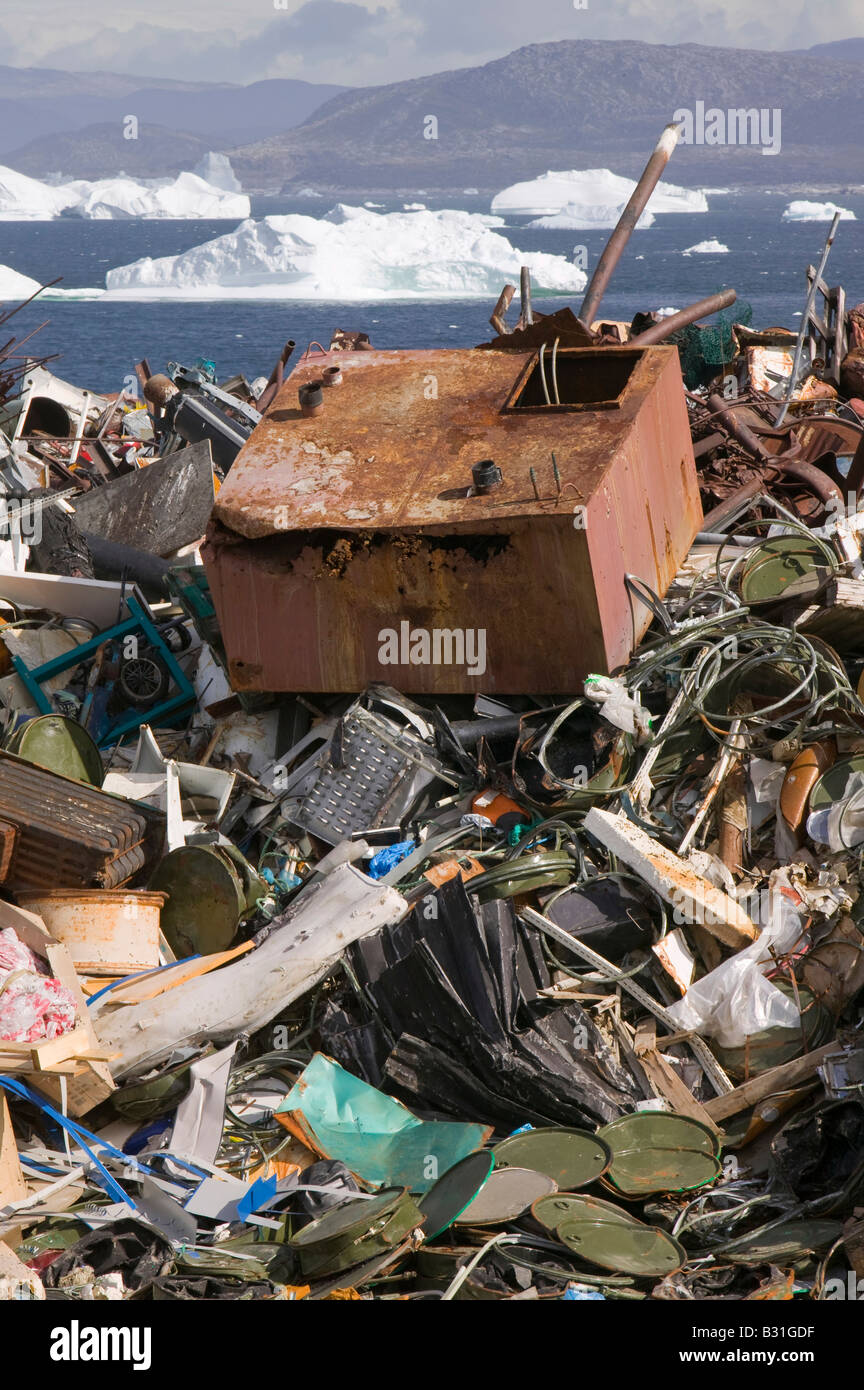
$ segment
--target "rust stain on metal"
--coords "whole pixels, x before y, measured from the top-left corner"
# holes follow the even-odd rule
[[[204,555],[234,682],[240,690],[356,690],[373,680],[390,680],[406,691],[570,692],[590,670],[608,670],[628,659],[634,632],[623,574],[634,573],[663,594],[702,522],[695,468],[676,348],[566,349],[557,352],[553,377],[550,353],[483,350],[321,353],[296,368],[236,461],[219,495]],[[381,666],[380,633],[405,619],[416,629],[484,630],[488,663],[472,676],[456,664]],[[344,382],[325,392],[325,412],[315,419],[302,417],[297,392],[330,364],[340,365]],[[501,469],[502,483],[475,496],[471,468],[484,459]],[[636,612],[636,639],[651,620],[646,610]]]
[[[29,763],[5,751],[0,751],[0,819],[17,830],[4,887],[14,892],[30,888],[89,887],[115,888],[124,884],[156,857],[164,832],[162,815],[87,785],[63,777]]]

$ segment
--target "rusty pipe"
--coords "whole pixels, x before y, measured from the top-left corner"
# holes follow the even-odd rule
[[[723,291],[699,301],[662,320],[628,340],[628,346],[646,347],[663,341],[674,333],[703,318],[708,317],[737,302],[737,293],[732,289]]]
[[[842,504],[844,501],[841,489],[827,474],[812,464],[800,458],[788,459],[781,455],[776,460],[777,465],[785,475],[798,480],[813,493],[827,506],[833,498],[838,498]]]
[[[722,397],[715,393],[708,397],[708,404],[714,416],[719,422],[741,445],[748,453],[765,462],[776,462],[776,458],[767,451],[755,433],[729,409],[727,404]]]
[[[602,253],[586,291],[579,314],[582,324],[589,328],[596,317],[610,280],[637,224],[678,142],[681,128],[677,123],[670,123],[665,128],[625,208]]]

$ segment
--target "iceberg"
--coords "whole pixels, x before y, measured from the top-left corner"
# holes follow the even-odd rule
[[[236,178],[229,158],[225,155],[211,151],[201,159],[191,172],[196,175],[211,186],[230,193],[239,193],[243,190],[240,181]]]
[[[107,272],[106,299],[254,299],[347,301],[487,297],[497,295],[506,279],[518,283],[520,266],[530,266],[535,293],[572,293],[586,288],[586,273],[565,257],[536,252],[524,253],[488,225],[489,217],[454,210],[380,213],[361,207],[338,205],[320,219],[298,213],[246,220],[235,230],[175,256],[142,259]]]
[[[791,202],[782,213],[782,220],[808,222],[831,222],[835,214],[839,211],[842,220],[857,220],[854,211],[842,208],[831,202],[819,203],[801,200]]]
[[[697,254],[729,254],[729,248],[716,238],[704,241],[686,249],[682,254],[686,256]]]
[[[6,265],[0,265],[0,303],[16,300],[24,300],[35,294],[40,287],[40,282],[18,272]]]
[[[97,181],[78,180],[52,185],[30,178],[4,166],[0,166],[0,220],[51,220],[60,216],[77,216],[89,219],[170,218],[177,219],[195,219],[199,218],[241,220],[250,216],[250,202],[247,196],[209,183],[195,173],[183,172],[174,179],[146,183],[122,175]]]
[[[182,173],[172,182],[149,186],[124,177],[88,183],[83,181],[65,185],[65,189],[74,190],[79,196],[78,200],[64,210],[64,214],[93,219],[126,219],[135,218],[158,219],[243,219],[249,216],[250,202],[246,195],[228,192],[207,182],[195,173]]]
[[[629,200],[636,185],[635,181],[615,174],[607,169],[549,171],[535,180],[515,183],[496,195],[492,201],[491,212],[513,216],[550,217],[561,213],[571,205],[597,212],[614,208],[620,212]],[[651,197],[648,209],[652,215],[671,213],[703,213],[709,210],[704,192],[659,182]],[[593,221],[588,226],[609,225]]]
[[[571,230],[610,229],[615,227],[623,210],[624,204],[605,205],[585,204],[570,202],[559,212],[548,216],[536,218],[527,224],[530,229]],[[656,220],[652,212],[646,209],[637,222],[637,230],[651,227]]]
[[[0,304],[7,304],[16,301],[23,301],[33,296],[41,287],[41,282],[23,274],[8,266],[0,265]],[[56,285],[44,290],[40,297],[40,301],[89,300],[101,298],[105,293],[104,288],[75,288],[63,289]]]
[[[0,220],[51,220],[57,217],[74,199],[61,188],[56,188],[29,177],[5,166],[0,166]]]

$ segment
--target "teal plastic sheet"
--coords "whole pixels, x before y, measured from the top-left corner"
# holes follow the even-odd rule
[[[422,1194],[453,1165],[486,1143],[492,1129],[481,1124],[421,1120],[395,1099],[364,1083],[321,1053],[315,1055],[277,1111],[289,1128],[321,1156],[343,1161],[352,1173],[369,1186],[401,1186]]]

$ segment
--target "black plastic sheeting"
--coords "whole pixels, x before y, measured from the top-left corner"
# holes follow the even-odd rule
[[[788,1122],[778,1133],[772,1142],[772,1153],[778,1174],[801,1200],[809,1201],[841,1191],[860,1202],[864,1196],[864,1107],[859,1100],[820,1104]]]
[[[461,879],[453,879],[418,903],[407,918],[352,945],[346,958],[363,996],[328,1004],[319,1025],[324,1046],[344,1067],[375,1086],[400,1096],[411,1108],[490,1123],[505,1131],[524,1123],[593,1126],[616,1118],[642,1097],[632,1077],[616,1061],[590,1016],[574,1001],[563,1003],[543,999],[538,992],[552,983],[538,935],[518,921],[510,901],[498,900],[473,908]]]

